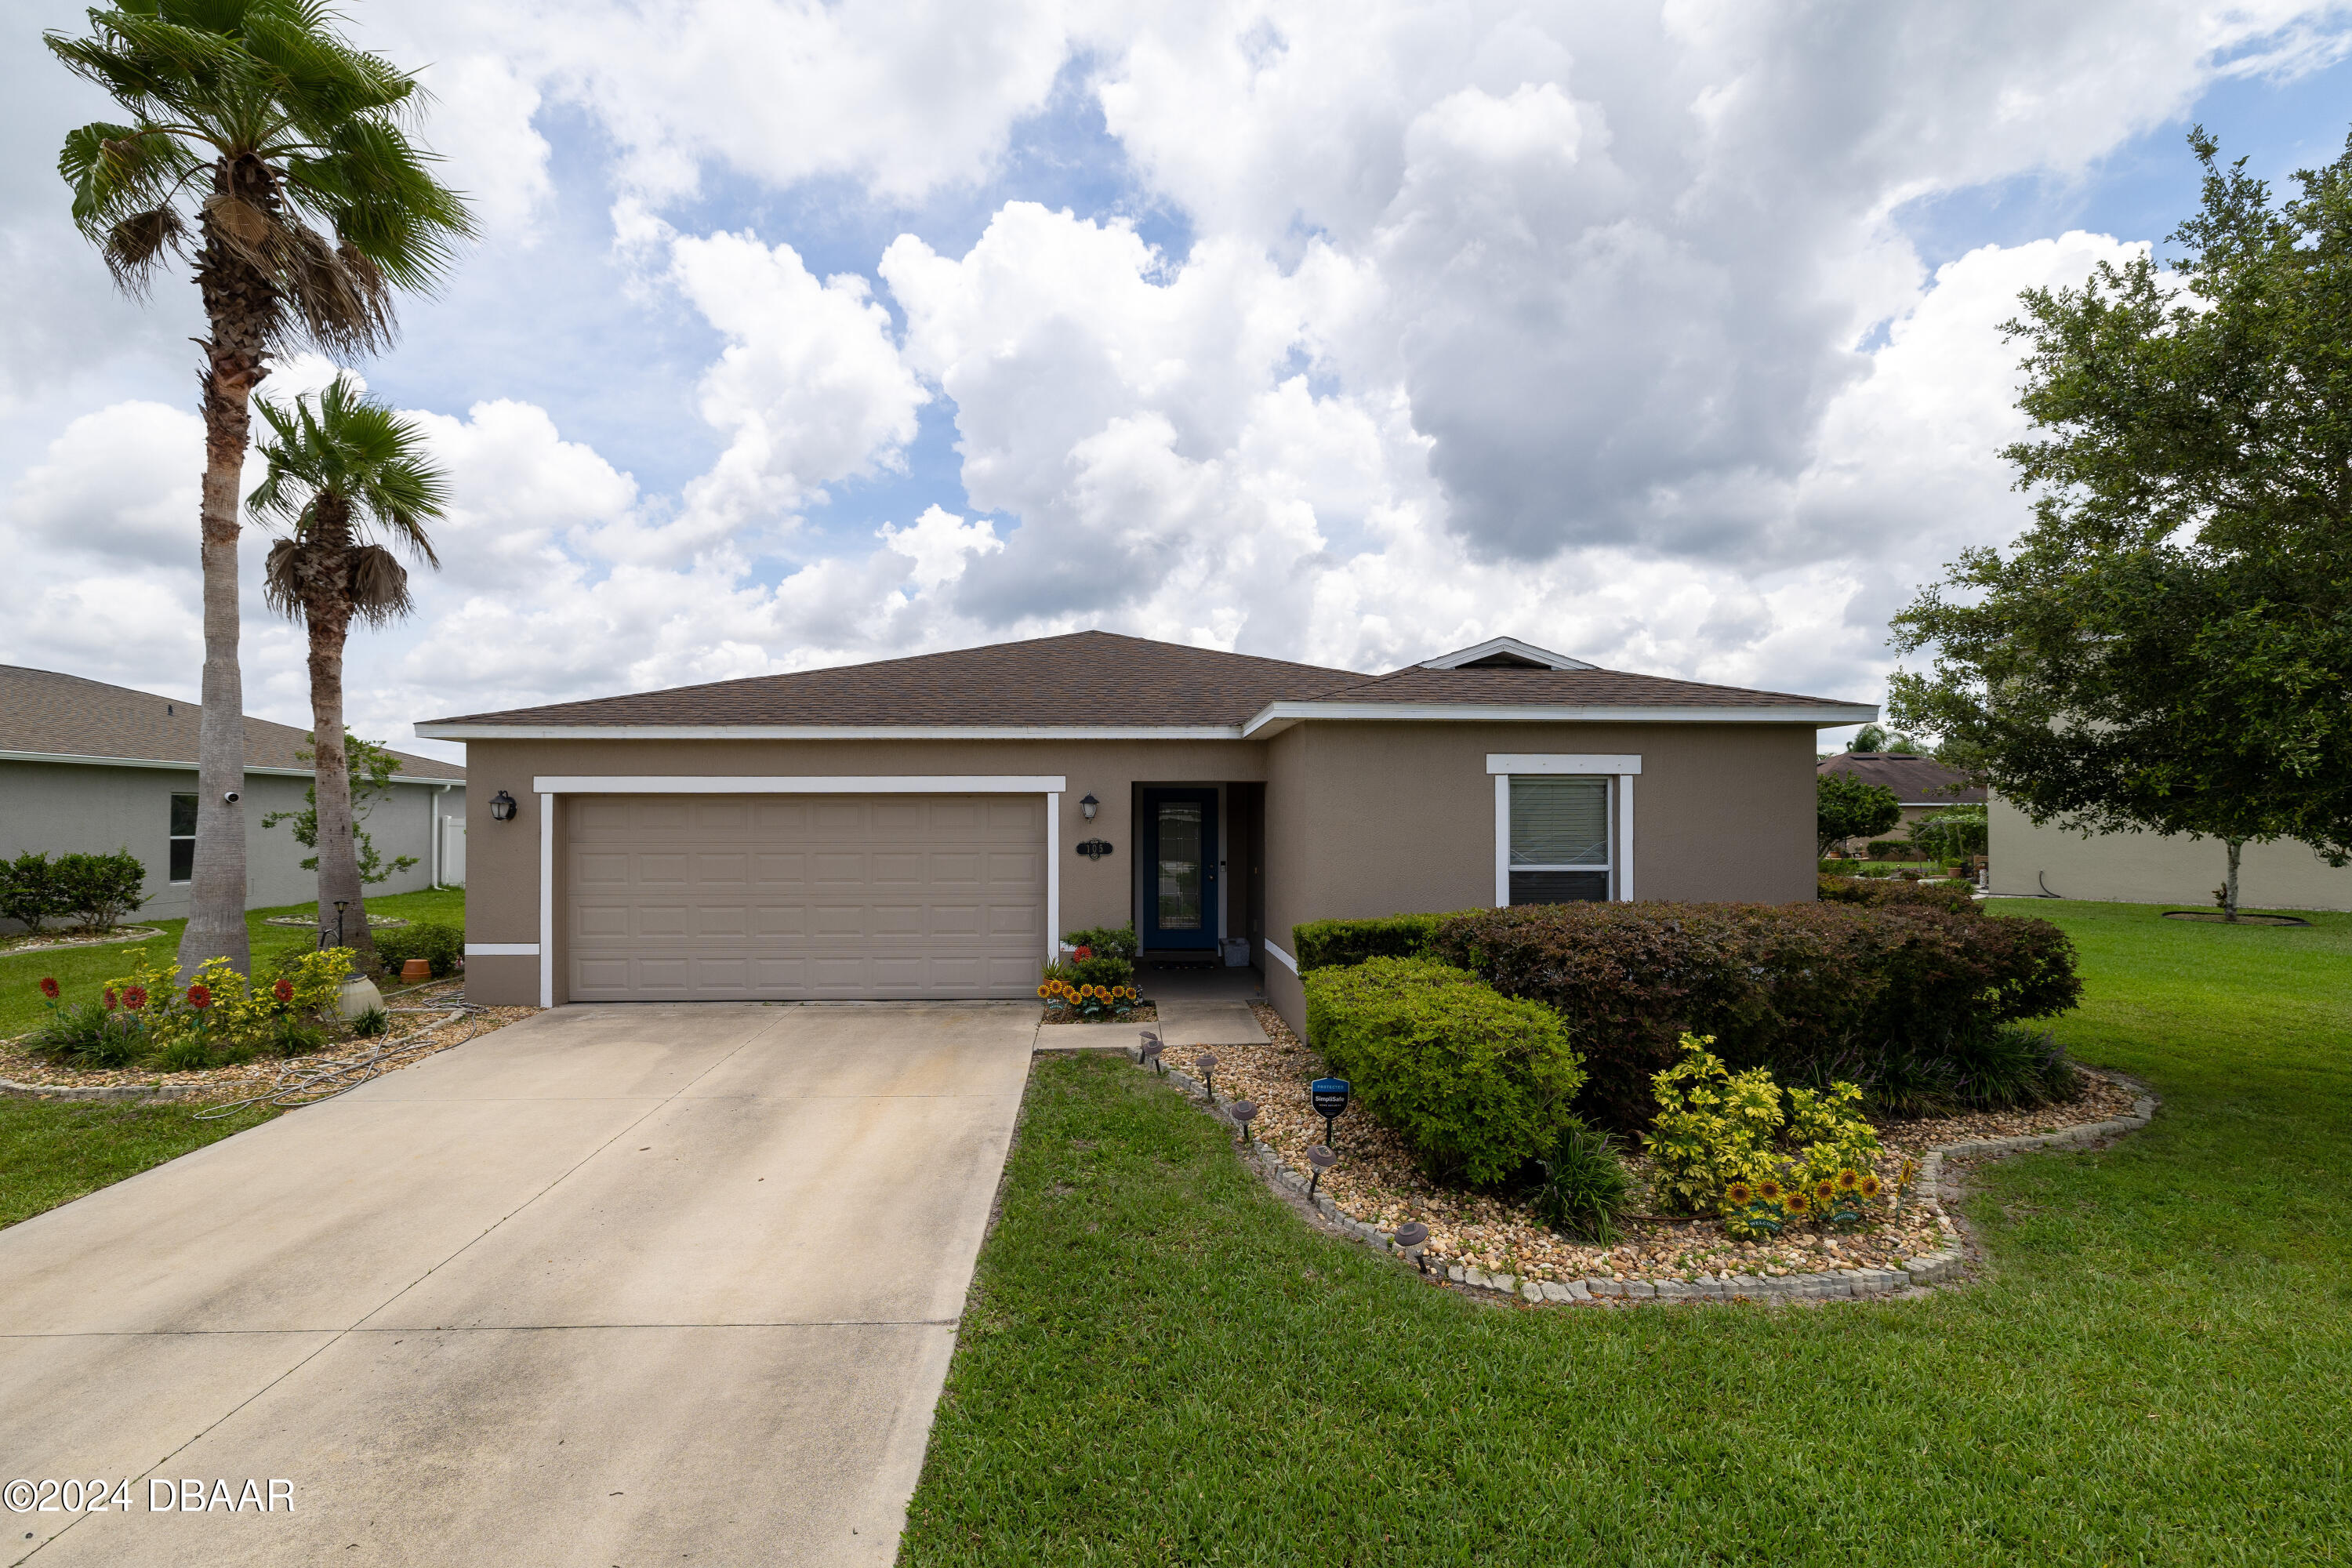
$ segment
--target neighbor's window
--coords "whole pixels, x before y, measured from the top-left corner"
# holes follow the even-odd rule
[[[1509,782],[1509,895],[1512,905],[1610,900],[1611,894],[1611,784],[1605,777],[1514,776]]]
[[[194,794],[173,794],[170,796],[168,880],[175,884],[192,881],[198,796]]]

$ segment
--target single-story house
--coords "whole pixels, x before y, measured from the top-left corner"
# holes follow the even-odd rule
[[[1908,838],[1911,827],[1923,818],[1959,805],[1984,805],[1988,795],[1983,785],[1969,784],[1960,773],[1927,754],[1847,751],[1821,758],[1816,770],[1821,774],[1843,773],[1894,791],[1903,812],[1899,824],[1878,837]],[[1851,853],[1862,850],[1867,841],[1847,840],[1845,847]]]
[[[468,891],[467,996],[483,1003],[762,998],[1028,997],[1066,931],[1133,921],[1147,955],[1211,954],[1237,940],[1286,1017],[1302,1012],[1290,928],[1307,920],[1578,899],[1803,900],[1815,893],[1812,771],[1817,729],[1869,721],[1871,705],[1611,671],[1505,637],[1378,676],[1094,631],[952,652],[433,721],[415,732],[467,743],[476,878]]]
[[[32,851],[50,853],[133,851],[147,869],[142,919],[185,917],[193,861],[200,708],[194,703],[52,671],[0,665],[0,859]],[[299,864],[311,854],[294,839],[290,822],[264,828],[268,814],[302,811],[313,773],[299,754],[309,746],[304,731],[247,716],[244,719],[247,770],[242,802],[247,826],[247,908],[267,908],[310,901],[317,897],[316,875]],[[362,826],[385,859],[414,856],[416,865],[371,889],[389,894],[465,881],[465,769],[444,762],[397,752],[399,765],[391,796],[378,800]]]
[[[2133,832],[2088,836],[2054,826],[2036,826],[2021,808],[1995,795],[1989,807],[1990,890],[1999,896],[2042,896],[2210,909],[2227,874],[2227,848],[2219,839]],[[2240,861],[2240,902],[2245,908],[2352,910],[2352,867],[2332,868],[2305,843],[2282,840],[2244,846]]]

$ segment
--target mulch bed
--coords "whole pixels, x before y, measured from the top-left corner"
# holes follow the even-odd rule
[[[2132,1092],[2087,1072],[2088,1092],[2078,1101],[2043,1109],[1889,1123],[1879,1129],[1885,1152],[1876,1170],[1890,1194],[1865,1229],[1845,1234],[1807,1232],[1754,1243],[1733,1240],[1717,1220],[1642,1215],[1625,1221],[1620,1241],[1604,1247],[1561,1237],[1522,1205],[1494,1194],[1438,1185],[1419,1173],[1399,1136],[1357,1107],[1339,1119],[1337,1133],[1339,1163],[1323,1176],[1320,1187],[1351,1217],[1388,1230],[1416,1218],[1430,1226],[1429,1258],[1537,1280],[1691,1279],[1718,1275],[1777,1276],[1861,1268],[1889,1268],[1943,1245],[1948,1226],[1930,1195],[1901,1189],[1929,1145],[2059,1129],[2130,1113]],[[1253,1004],[1269,1043],[1215,1047],[1214,1086],[1220,1101],[1252,1099],[1260,1108],[1250,1132],[1304,1174],[1306,1149],[1325,1140],[1325,1123],[1311,1110],[1305,1085],[1325,1072],[1324,1063],[1267,1005]],[[1629,1152],[1626,1164],[1644,1194],[1650,1168],[1644,1157]]]
[[[319,1051],[294,1058],[259,1057],[244,1064],[169,1073],[148,1067],[93,1068],[55,1065],[32,1055],[17,1041],[0,1042],[0,1077],[26,1086],[67,1089],[102,1087],[163,1087],[181,1090],[180,1099],[199,1100],[235,1100],[267,1094],[281,1079],[325,1068],[335,1062],[377,1050],[380,1039],[356,1037],[331,1041]],[[538,1013],[536,1006],[478,1007],[453,1022],[420,1030],[425,1020],[412,1013],[394,1012],[392,1037],[409,1036],[383,1065],[386,1071],[398,1068]],[[462,1000],[463,980],[454,978],[390,995],[388,1005],[400,1008],[453,1007]]]
[[[1148,1000],[1138,1004],[1121,1017],[1086,1018],[1071,1008],[1057,1004],[1048,1005],[1044,1008],[1042,1022],[1046,1025],[1095,1025],[1129,1026],[1139,1023],[1157,1022],[1158,1016],[1156,1005]]]

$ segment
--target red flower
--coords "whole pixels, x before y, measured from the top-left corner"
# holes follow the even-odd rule
[[[1093,951],[1089,945],[1080,945],[1074,950],[1073,958],[1076,961],[1085,961],[1090,959],[1093,955]]]
[[[112,987],[107,987],[103,993],[103,1004],[106,1009],[110,1012],[116,1009],[117,1004],[117,995]]]
[[[135,984],[126,988],[123,994],[123,1000],[126,1006],[134,1011],[143,1008],[149,995],[143,987]]]
[[[43,977],[38,983],[41,993],[45,997],[53,1001],[59,997],[60,988],[58,981],[52,977]]]
[[[190,1005],[199,1009],[206,1008],[212,1001],[211,994],[208,987],[201,984],[190,985],[187,994],[187,999]]]
[[[293,999],[294,990],[288,979],[281,977],[276,983],[273,988],[273,994],[280,1004],[289,1003]]]

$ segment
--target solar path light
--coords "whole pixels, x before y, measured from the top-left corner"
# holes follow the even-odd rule
[[[1247,1100],[1241,1100],[1230,1103],[1229,1111],[1241,1129],[1242,1141],[1246,1144],[1250,1142],[1248,1124],[1258,1113],[1258,1108],[1255,1102]]]
[[[1393,1235],[1393,1240],[1400,1249],[1414,1261],[1418,1269],[1426,1272],[1426,1266],[1422,1256],[1430,1234],[1426,1224],[1414,1220],[1400,1227]]]
[[[1309,1146],[1306,1152],[1306,1159],[1312,1168],[1308,1198],[1313,1201],[1319,1186],[1320,1174],[1337,1163],[1338,1157],[1333,1150],[1323,1144]]]
[[[1163,1044],[1155,1031],[1146,1030],[1140,1033],[1139,1050],[1139,1059],[1146,1065],[1151,1067],[1157,1076],[1165,1072],[1161,1061]]]
[[[1214,1105],[1213,1082],[1213,1071],[1218,1064],[1218,1058],[1211,1052],[1203,1051],[1195,1059],[1195,1065],[1202,1072],[1206,1093],[1211,1104]]]
[[[1314,1111],[1325,1119],[1327,1126],[1326,1146],[1336,1148],[1335,1120],[1348,1109],[1351,1089],[1349,1080],[1327,1077],[1314,1080],[1308,1085]]]

